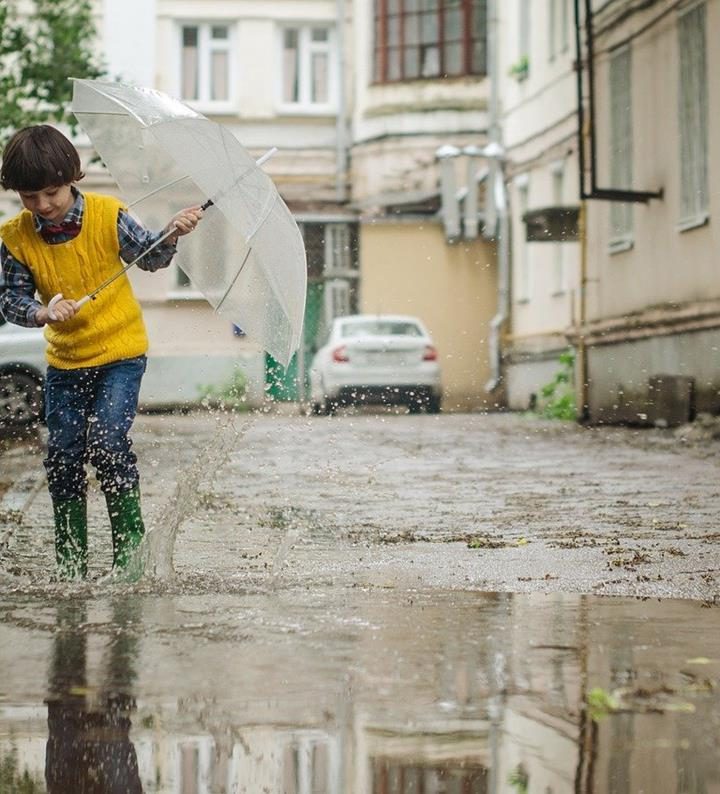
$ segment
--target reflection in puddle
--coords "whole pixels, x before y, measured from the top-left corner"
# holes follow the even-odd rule
[[[137,619],[138,603],[121,600],[113,603],[113,622],[116,632],[107,642],[103,662],[102,688],[94,692],[88,688],[87,671],[87,634],[80,629],[87,620],[87,607],[83,604],[61,604],[57,610],[57,624],[53,645],[47,704],[48,737],[46,751],[45,775],[49,794],[73,792],[123,792],[131,794],[142,791],[135,748],[130,739],[130,714],[137,709],[131,692],[138,641],[127,630]]]
[[[274,794],[513,794],[680,792],[710,794],[720,791],[720,611],[687,601],[634,601],[559,594],[539,596],[450,592],[390,593],[329,588],[321,593],[291,591],[268,594],[144,596],[137,594],[50,603],[39,597],[4,596],[0,622],[0,791],[212,794],[223,792],[270,792]]]

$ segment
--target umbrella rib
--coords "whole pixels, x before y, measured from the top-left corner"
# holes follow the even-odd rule
[[[147,193],[128,204],[128,207],[132,207],[160,192],[190,178],[187,174],[178,178],[159,187],[152,191]]]
[[[216,310],[219,310],[222,305],[228,296],[230,292],[234,286],[247,261],[252,250],[252,247],[250,247],[247,252],[237,272],[228,287],[222,298],[217,305]]]
[[[76,110],[72,112],[77,116],[80,115],[91,115],[114,116],[120,116],[127,117],[128,114],[126,112],[122,112],[105,110],[98,111],[88,110]]]

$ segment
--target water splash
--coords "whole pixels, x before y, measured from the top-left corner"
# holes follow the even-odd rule
[[[236,426],[231,415],[220,420],[214,433],[190,466],[178,474],[176,486],[165,506],[152,521],[152,525],[123,577],[127,581],[135,581],[143,576],[172,582],[175,577],[173,561],[176,536],[181,525],[192,513],[196,507],[200,494],[200,487],[208,477],[214,477],[216,473],[226,462],[233,450],[252,424],[253,420],[247,420],[239,430]]]

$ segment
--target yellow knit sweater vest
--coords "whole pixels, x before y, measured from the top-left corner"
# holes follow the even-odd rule
[[[55,294],[62,293],[65,298],[80,299],[122,268],[117,230],[118,211],[123,205],[112,197],[89,193],[84,195],[85,203],[80,233],[73,240],[53,245],[47,244],[35,230],[32,215],[27,209],[0,227],[0,235],[11,254],[30,270],[42,301],[46,306]],[[49,364],[59,369],[73,369],[98,366],[144,354],[147,350],[148,342],[140,307],[127,277],[123,275],[83,306],[72,320],[46,325],[45,335],[48,342],[47,357]]]

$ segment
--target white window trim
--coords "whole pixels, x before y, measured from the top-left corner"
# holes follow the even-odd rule
[[[236,90],[235,67],[235,52],[237,48],[236,37],[236,24],[235,20],[223,18],[219,19],[175,19],[175,33],[177,74],[175,94],[196,110],[203,113],[221,113],[236,112],[237,108],[235,102]],[[206,78],[207,60],[203,55],[208,53],[207,45],[203,46],[202,39],[199,46],[200,67],[199,83],[201,94],[200,98],[196,100],[182,98],[182,28],[191,26],[199,27],[201,39],[212,26],[224,26],[228,28],[228,100],[217,101],[202,97],[202,91],[209,83]]]
[[[569,51],[574,19],[574,11],[571,7],[571,0],[561,0],[561,7],[560,14],[561,18],[560,45],[560,53],[566,53]]]
[[[285,115],[334,115],[337,111],[337,103],[338,57],[336,32],[334,22],[328,20],[304,21],[284,21],[278,25],[276,38],[278,51],[278,62],[281,66],[278,71],[276,90],[278,112]],[[301,97],[299,102],[284,102],[283,97],[284,32],[288,29],[297,29],[301,38],[308,38],[313,27],[328,29],[328,39],[326,47],[328,54],[328,103],[312,103],[302,97],[306,93],[307,83],[301,83]],[[310,41],[300,45],[301,74],[310,74],[309,62],[312,51],[319,48]]]
[[[553,243],[554,247],[552,264],[553,270],[553,286],[552,297],[558,297],[564,295],[567,290],[567,265],[564,241],[560,240]],[[563,206],[566,176],[565,160],[561,159],[551,163],[549,168],[552,180],[552,204],[556,206]],[[559,184],[560,190],[556,190]]]
[[[520,248],[519,254],[520,266],[517,274],[518,278],[516,283],[517,291],[516,304],[527,304],[531,302],[533,293],[533,279],[532,266],[529,248],[530,244],[526,239],[524,232],[526,227],[521,217],[530,209],[530,183],[529,174],[525,173],[517,176],[513,181],[518,192],[519,219],[518,228],[522,230],[518,241]]]
[[[558,0],[547,0],[548,6],[548,62],[554,62],[559,52],[558,41]]]
[[[710,214],[708,210],[695,216],[681,219],[676,226],[677,232],[684,232],[705,226],[710,222]]]
[[[634,236],[618,236],[611,239],[608,244],[608,253],[612,255],[617,254],[631,250],[634,246]]]
[[[680,172],[679,177],[680,194],[679,203],[680,217],[676,225],[677,231],[683,233],[707,225],[710,219],[710,205],[712,188],[710,180],[710,174],[706,172],[707,205],[698,212],[693,214],[683,215],[682,197],[683,189],[683,176]],[[695,2],[689,2],[678,11],[678,26],[681,18],[695,11],[702,5],[705,10],[705,20],[707,25],[708,4],[706,0],[695,0]],[[708,100],[710,96],[708,47],[707,33],[705,33],[705,83]],[[709,149],[711,144],[710,137],[710,121],[709,116],[706,120],[707,129],[706,134],[706,145]],[[710,152],[706,150],[706,168],[710,170]],[[679,131],[680,144],[682,147],[682,131]],[[679,62],[677,68],[681,68]],[[679,82],[679,91],[681,85]]]

